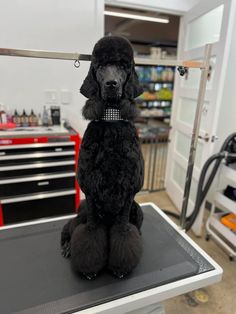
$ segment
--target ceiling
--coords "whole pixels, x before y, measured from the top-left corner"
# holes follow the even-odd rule
[[[149,51],[151,47],[163,47],[165,48],[172,47],[176,48],[177,44],[179,27],[179,16],[164,14],[159,14],[155,12],[150,12],[142,10],[136,10],[124,8],[119,8],[119,12],[122,11],[126,13],[146,15],[150,16],[167,17],[169,18],[169,23],[160,23],[150,22],[138,20],[129,19],[121,17],[117,17],[109,16],[105,15],[105,34],[119,35],[124,36],[129,39],[139,52],[144,53]],[[106,6],[106,10],[112,11],[116,11],[115,7]]]

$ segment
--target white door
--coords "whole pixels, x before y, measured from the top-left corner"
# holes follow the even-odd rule
[[[187,215],[191,214],[194,204],[200,172],[205,160],[212,154],[214,143],[212,139],[215,134],[216,127],[218,119],[217,113],[221,95],[225,69],[225,60],[227,57],[227,43],[230,39],[230,35],[232,20],[232,7],[235,1],[225,0],[217,0],[213,1],[202,1],[195,7],[188,12],[181,18],[180,33],[178,47],[178,59],[183,60],[201,60],[204,55],[204,45],[208,43],[213,43],[212,55],[211,60],[212,72],[208,81],[203,112],[202,113],[200,132],[201,139],[199,139],[197,148],[189,201]],[[171,124],[170,141],[168,152],[166,179],[166,188],[168,194],[178,209],[181,210],[188,158],[189,157],[190,143],[195,112],[201,72],[201,69],[189,69],[188,77],[181,77],[176,72],[174,98]],[[200,236],[201,231],[203,212],[203,207],[193,227],[193,231]]]

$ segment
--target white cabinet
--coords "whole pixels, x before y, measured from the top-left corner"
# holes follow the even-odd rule
[[[236,214],[236,202],[230,199],[224,195],[222,190],[220,190],[215,192],[213,204],[211,214],[207,221],[206,226],[207,231],[206,240],[207,240],[211,237],[229,253],[230,260],[233,260],[236,255],[236,232],[232,230],[221,223],[221,217],[228,213],[232,213]],[[236,187],[236,163],[228,165],[230,166],[223,165],[221,171],[220,175],[224,177],[225,181],[232,185]],[[223,212],[216,212],[216,208],[221,209]]]

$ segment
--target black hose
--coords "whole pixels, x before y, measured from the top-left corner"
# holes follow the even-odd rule
[[[225,157],[225,153],[223,152],[227,152],[229,151],[231,142],[233,141],[236,136],[236,133],[232,133],[234,134],[229,135],[226,139],[222,145],[219,153],[212,156],[206,161],[203,167],[200,175],[197,193],[195,203],[194,209],[192,213],[186,220],[186,225],[185,227],[186,231],[190,230],[190,229],[194,223],[199,213],[202,204],[213,181],[219,167],[223,158]],[[208,168],[214,160],[216,160],[213,168],[204,187],[203,186]]]
[[[201,189],[205,180],[206,173],[208,169],[212,162],[218,159],[218,157],[221,161],[224,157],[225,156],[220,153],[218,154],[212,155],[205,163],[203,167],[200,175],[195,204],[194,209],[191,215],[190,216],[186,218],[186,222],[185,229],[187,231],[191,228],[197,217],[199,213],[200,208],[203,201],[207,192],[205,188],[203,192],[202,189]],[[168,215],[170,215],[178,219],[180,219],[180,215],[169,211],[167,210],[162,210]],[[218,167],[214,167],[214,176],[211,175],[212,181],[218,169]],[[207,184],[208,182],[207,189],[210,182],[208,179]]]
[[[186,218],[186,224],[185,228],[188,232],[194,223],[199,213],[202,204],[213,181],[219,167],[223,158],[225,158],[225,152],[229,152],[230,150],[230,145],[236,136],[236,132],[227,137],[222,146],[219,153],[212,155],[205,163],[201,171],[197,192],[194,209],[191,215]],[[215,163],[211,172],[205,184],[204,185],[206,175],[209,167],[215,160]],[[176,218],[180,218],[180,215],[164,210],[163,210],[166,214],[174,216]]]
[[[200,175],[195,203],[194,209],[192,213],[186,220],[185,230],[187,231],[191,228],[195,221],[199,213],[202,204],[210,187],[215,176],[220,165],[221,160],[223,159],[225,155],[221,153],[217,153],[219,154],[212,155],[205,163],[203,167]],[[215,160],[215,164],[204,188],[202,190],[202,187],[204,183],[207,171],[210,166]]]

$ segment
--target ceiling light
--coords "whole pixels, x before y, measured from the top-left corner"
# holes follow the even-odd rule
[[[131,14],[127,13],[111,11],[104,10],[104,15],[114,16],[117,17],[121,17],[130,19],[134,19],[146,21],[161,23],[169,23],[169,19],[168,18],[154,17],[142,15]]]

